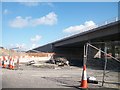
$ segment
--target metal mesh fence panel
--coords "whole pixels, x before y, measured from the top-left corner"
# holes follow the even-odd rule
[[[103,42],[105,43],[101,42],[103,43],[99,42],[93,43],[90,44],[97,48],[100,50],[98,50],[90,46],[88,47],[87,56],[87,67],[88,67],[87,69],[89,73],[88,72],[88,77],[95,77],[99,82],[99,86],[107,87],[118,88],[119,88],[120,83],[119,81],[120,63],[119,58],[120,60],[120,42],[119,41],[115,42]],[[101,50],[107,53],[107,54],[100,52],[99,51]],[[106,48],[106,52],[105,50]],[[115,58],[112,58],[113,57]]]

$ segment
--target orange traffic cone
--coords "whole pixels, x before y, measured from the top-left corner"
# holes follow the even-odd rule
[[[83,67],[82,77],[81,84],[81,86],[79,87],[86,89],[88,88],[87,79],[86,66],[85,64]]]
[[[12,66],[12,70],[14,70],[15,66],[14,64],[14,60],[13,58]]]
[[[3,55],[3,68],[6,68],[6,59]]]
[[[9,69],[12,69],[12,58],[11,56],[9,63]]]
[[[2,59],[0,57],[0,67],[2,67]]]

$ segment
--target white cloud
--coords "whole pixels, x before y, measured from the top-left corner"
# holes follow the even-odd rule
[[[51,12],[45,16],[35,19],[31,21],[33,23],[31,24],[35,26],[40,25],[53,25],[57,23],[57,15],[53,12]]]
[[[31,41],[34,42],[38,42],[42,37],[43,36],[36,35],[35,37],[31,38]]]
[[[63,30],[63,32],[70,33],[80,33],[86,31],[87,31],[96,27],[98,26],[92,21],[87,21],[83,24],[74,26],[71,26]]]
[[[42,17],[34,19],[31,18],[33,17],[28,16],[30,17],[26,17],[24,18],[20,16],[18,16],[14,19],[9,22],[9,25],[14,28],[22,28],[30,26],[34,26],[43,25],[53,25],[57,23],[57,15],[53,12],[51,12],[46,15]]]
[[[20,4],[31,7],[32,6],[38,6],[39,4],[39,2],[21,2]]]
[[[17,16],[16,18],[9,22],[9,25],[14,28],[21,28],[25,27],[29,25],[29,19],[30,21],[31,17],[22,18],[21,16]]]

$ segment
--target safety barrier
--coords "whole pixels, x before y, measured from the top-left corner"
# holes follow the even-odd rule
[[[39,57],[40,56],[34,56],[30,55],[32,56],[27,55],[21,56],[10,56],[8,55],[4,56],[6,55],[0,56],[0,67],[12,70],[18,69],[19,67],[20,62],[21,64],[25,63],[23,64],[30,62],[28,61],[33,61],[34,59],[35,63],[40,62],[45,62],[51,59],[51,58],[53,54],[49,53],[47,53],[46,56],[41,57],[43,56]]]
[[[8,69],[10,69],[14,70],[15,66],[15,61],[14,63],[15,59],[16,58],[9,56],[0,56],[0,67]]]

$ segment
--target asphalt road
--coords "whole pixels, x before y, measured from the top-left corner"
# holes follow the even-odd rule
[[[73,88],[76,89],[74,90],[79,89],[81,79],[82,69],[83,68],[71,67],[65,67],[61,69],[62,68],[57,67],[56,69],[44,68],[34,68],[31,66],[23,66],[25,65],[21,66],[21,69],[17,70],[2,69],[2,88],[29,88],[27,89],[34,88],[44,88],[43,90],[46,88],[48,89],[51,88],[56,90],[56,88],[59,89],[61,88],[66,90],[72,88],[71,90],[73,90]],[[88,86],[89,90],[98,90],[104,88],[106,88],[102,90],[117,90],[118,88],[118,84],[106,83],[105,82],[104,87],[101,87],[101,83],[102,73],[104,71],[100,70],[94,70],[88,69],[87,72],[89,75],[93,75],[96,76],[97,80],[99,80],[100,82],[97,84],[88,84]],[[118,72],[112,72],[109,74],[107,74],[106,79],[107,81],[107,79],[111,81],[119,79],[118,78]],[[110,89],[110,88],[114,88],[115,89]],[[93,89],[90,89],[91,88]]]

